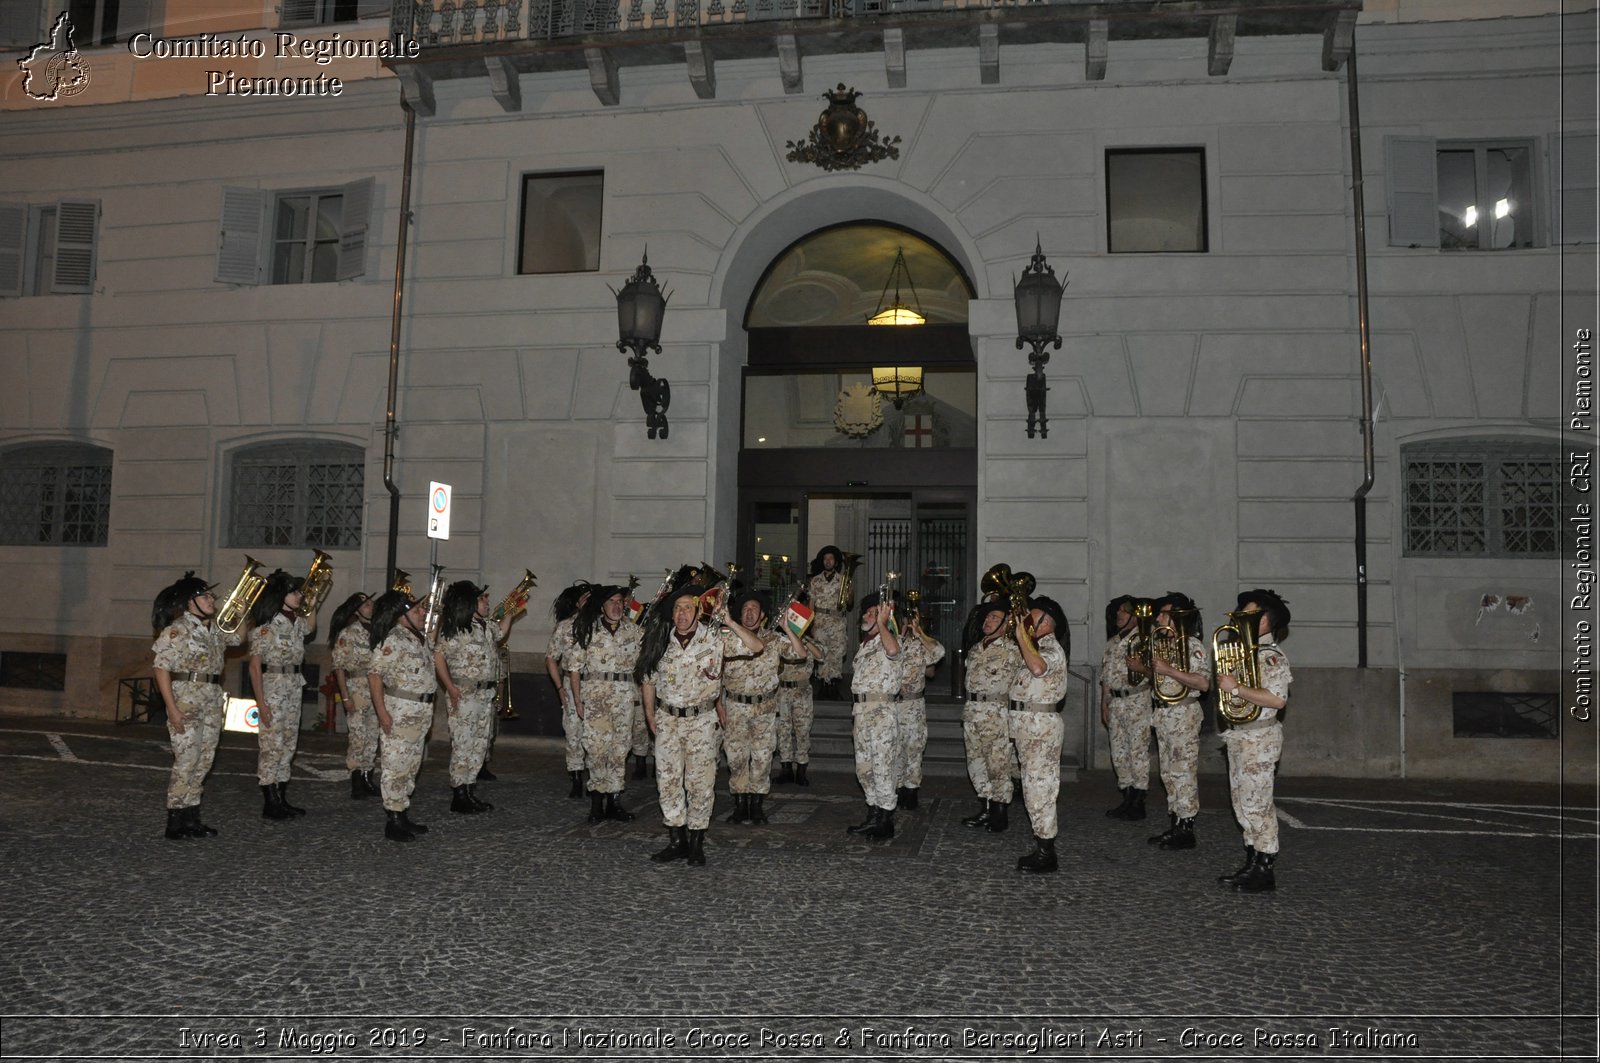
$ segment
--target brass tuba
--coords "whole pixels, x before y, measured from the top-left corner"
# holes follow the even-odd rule
[[[1172,628],[1156,626],[1146,644],[1148,648],[1147,666],[1151,666],[1154,698],[1162,704],[1176,705],[1192,695],[1190,688],[1174,677],[1155,674],[1152,659],[1158,657],[1176,669],[1189,672],[1188,649],[1188,620],[1193,611],[1173,609],[1169,614],[1172,621]]]
[[[313,561],[301,589],[301,604],[294,610],[299,617],[309,617],[315,613],[319,605],[331,588],[333,579],[333,568],[330,555],[320,550],[315,550]]]
[[[1229,612],[1227,623],[1216,628],[1211,636],[1215,676],[1232,675],[1240,687],[1261,688],[1258,654],[1258,628],[1259,612]],[[1231,726],[1249,723],[1259,718],[1260,706],[1240,698],[1236,693],[1222,691],[1219,684],[1217,688],[1217,704],[1219,728],[1224,724]]]
[[[861,564],[862,555],[857,553],[845,552],[839,560],[839,570],[841,575],[838,605],[839,611],[848,611],[854,606],[853,578],[855,569]]]
[[[536,575],[526,568],[523,578],[502,600],[491,612],[488,619],[491,623],[498,624],[508,615],[515,616],[525,611],[529,592],[536,584]]]
[[[990,567],[979,581],[984,602],[1006,600],[1009,606],[1008,629],[1014,630],[1018,623],[1024,623],[1031,637],[1031,627],[1028,623],[1028,602],[1037,586],[1036,578],[1029,572],[1013,573],[1008,564],[1000,563]]]
[[[247,554],[245,567],[238,580],[219,605],[216,617],[217,626],[222,631],[229,634],[237,632],[249,618],[252,608],[264,589],[267,578],[258,574],[262,564]]]

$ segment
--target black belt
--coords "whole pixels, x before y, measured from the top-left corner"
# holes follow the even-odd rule
[[[437,692],[413,692],[404,690],[385,683],[383,689],[386,697],[393,697],[432,705]]]
[[[206,684],[220,684],[223,675],[214,673],[195,672],[179,673],[174,677],[179,681]]]
[[[969,695],[967,700],[969,704],[1006,705],[1008,698],[1001,696],[991,696]]]
[[[586,672],[581,674],[581,681],[632,682],[633,678],[632,674],[628,672]]]
[[[470,692],[476,692],[495,688],[498,684],[498,680],[484,680],[466,684],[466,690]]]
[[[725,692],[723,696],[725,701],[730,701],[740,704],[759,704],[770,700],[773,696],[772,691],[764,694],[746,695],[729,692]]]
[[[658,706],[658,710],[672,716],[681,718],[697,716],[713,707],[714,702],[706,702],[698,705],[690,705],[686,706],[663,703]]]
[[[877,694],[865,695],[852,693],[852,699],[854,703],[878,702],[885,703],[894,703],[903,700],[898,693],[892,694]]]
[[[805,679],[791,681],[785,680],[780,680],[779,687],[791,689],[805,687],[809,685],[809,681]]]
[[[298,666],[276,665],[263,665],[263,672],[267,674],[299,674],[301,670]]]
[[[1124,698],[1139,692],[1143,688],[1125,688],[1123,689],[1110,689],[1110,696],[1114,698]]]
[[[1035,703],[1010,700],[1008,705],[1012,711],[1044,712],[1057,713],[1061,711],[1061,703]]]

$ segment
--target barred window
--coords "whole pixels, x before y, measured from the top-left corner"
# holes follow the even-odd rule
[[[82,444],[19,446],[0,455],[0,545],[67,545],[102,546],[107,544],[112,470],[112,452],[108,449]]]
[[[1554,446],[1505,441],[1463,441],[1441,444],[1420,444],[1404,448],[1404,543],[1407,556],[1535,558],[1555,558],[1558,548],[1559,456]]]
[[[230,547],[267,547],[358,548],[362,532],[365,456],[361,448],[347,444],[320,442],[259,445],[235,452],[231,464]]]

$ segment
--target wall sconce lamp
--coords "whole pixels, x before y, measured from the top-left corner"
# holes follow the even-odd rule
[[[1036,250],[1029,265],[1014,286],[1014,294],[1018,333],[1016,346],[1019,351],[1026,345],[1032,348],[1028,356],[1032,370],[1025,384],[1028,417],[1026,431],[1029,438],[1034,438],[1036,429],[1040,438],[1047,438],[1045,366],[1051,357],[1045,348],[1048,344],[1059,350],[1063,344],[1058,328],[1064,284],[1057,280],[1042,251],[1042,246],[1036,237]]]
[[[662,353],[659,339],[666,305],[671,293],[663,294],[649,267],[647,248],[641,264],[620,292],[612,289],[617,301],[619,329],[618,351],[629,353],[629,387],[639,392],[646,417],[649,439],[667,439],[669,427],[666,412],[670,404],[670,385],[666,379],[653,377],[649,372],[646,352]]]

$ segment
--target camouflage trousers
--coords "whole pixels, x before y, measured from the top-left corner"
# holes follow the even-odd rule
[[[565,740],[565,762],[567,771],[582,771],[585,767],[585,759],[583,741],[583,719],[577,715],[575,706],[569,686],[564,680],[561,687],[562,713],[562,723]]]
[[[408,809],[417,774],[421,765],[427,733],[433,722],[434,714],[432,705],[397,697],[385,696],[385,707],[391,718],[391,729],[381,742],[381,787],[383,807],[388,811],[403,811]]]
[[[1005,702],[976,702],[968,700],[963,709],[963,731],[969,775],[978,796],[983,799],[1009,803],[1013,794],[1011,766],[1015,759],[1015,747],[1010,740]]]
[[[265,698],[271,710],[271,724],[262,723],[258,731],[258,782],[263,785],[290,781],[292,761],[296,751],[302,713],[302,695],[305,685],[304,677],[297,671],[291,674],[266,673],[262,676]]]
[[[814,713],[813,697],[809,682],[802,681],[798,687],[779,687],[777,693],[776,730],[777,759],[784,763],[808,764]]]
[[[451,787],[476,783],[477,775],[486,760],[493,716],[493,689],[463,692],[457,708],[450,710],[446,716],[451,746],[449,770]]]
[[[925,698],[919,697],[898,702],[893,704],[896,733],[896,786],[915,789],[921,786],[923,759],[928,740],[928,735]]]
[[[583,684],[582,691],[584,707],[583,728],[583,748],[589,766],[588,789],[593,792],[613,794],[622,792],[633,719],[638,699],[637,689],[629,683],[595,679]]]
[[[1151,723],[1150,698],[1146,690],[1137,694],[1122,698],[1111,698],[1108,727],[1111,759],[1114,767],[1119,788],[1133,787],[1142,790],[1149,790],[1150,766],[1149,747]]]
[[[1022,775],[1023,798],[1035,838],[1052,839],[1057,835],[1057,801],[1060,785],[1060,760],[1064,738],[1064,724],[1060,713],[1012,710],[1008,714],[1008,725],[1016,747]]]
[[[1283,736],[1282,726],[1276,722],[1256,730],[1228,729],[1221,736],[1227,751],[1230,788],[1234,813],[1243,831],[1244,842],[1264,854],[1276,854],[1279,850],[1278,827],[1274,799],[1275,769],[1281,755]]]
[[[896,745],[897,731],[892,703],[886,702],[858,702],[854,704],[853,739],[857,777],[869,805],[875,808],[892,811],[897,807],[896,780],[897,766]]]
[[[347,735],[346,769],[350,771],[370,771],[376,768],[382,731],[377,722],[366,674],[347,676],[350,698],[345,704]]]
[[[1159,748],[1160,774],[1167,798],[1168,812],[1182,819],[1193,818],[1199,810],[1198,785],[1199,736],[1202,717],[1202,712],[1198,699],[1190,698],[1176,705],[1158,705],[1153,707],[1152,718]]]
[[[633,700],[630,728],[631,740],[628,753],[641,758],[647,757],[651,753],[652,743],[647,721],[644,715],[642,702],[636,693]]]
[[[717,764],[717,718],[714,710],[706,709],[696,716],[680,717],[670,715],[663,710],[657,712],[656,748],[658,797],[665,826],[707,830],[712,812]]]
[[[181,734],[173,730],[170,717],[168,721],[169,738],[174,760],[169,782],[166,807],[170,810],[200,805],[204,780],[211,768],[220,737],[225,713],[226,694],[221,686],[176,680],[173,684],[174,701],[185,728]]]
[[[775,696],[769,694],[764,701],[756,704],[742,704],[726,698],[724,704],[728,719],[728,725],[723,737],[723,745],[729,768],[729,788],[731,793],[770,793],[771,766],[776,730]]]
[[[845,614],[818,609],[815,613],[811,633],[822,652],[822,659],[816,663],[815,675],[818,680],[825,682],[841,678],[846,645],[846,633]]]

